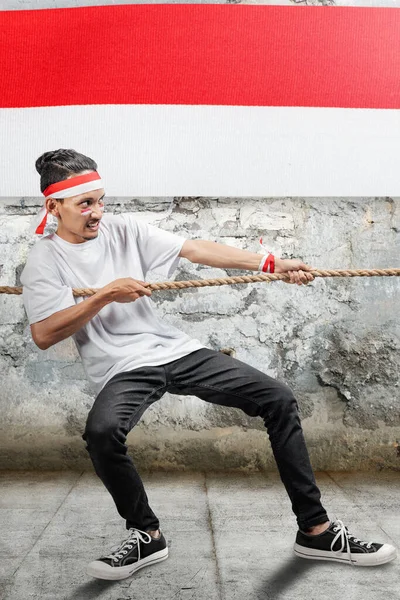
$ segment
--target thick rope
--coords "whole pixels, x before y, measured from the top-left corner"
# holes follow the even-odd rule
[[[268,282],[282,280],[290,280],[289,274],[256,274],[258,275],[239,276],[223,278],[181,281],[172,281],[153,283],[147,286],[148,290],[155,291],[201,287],[262,282]],[[400,269],[392,268],[394,269],[366,269],[344,270],[316,270],[308,271],[315,277],[361,277],[384,276],[400,276]],[[90,296],[94,295],[99,289],[87,288],[73,289],[73,295],[77,297]],[[0,293],[18,295],[22,294],[22,287],[0,286]]]

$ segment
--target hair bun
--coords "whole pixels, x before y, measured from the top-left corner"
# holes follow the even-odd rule
[[[85,171],[90,170],[97,171],[97,163],[89,157],[80,153],[73,149],[62,149],[46,152],[39,156],[35,162],[35,167],[40,176],[40,188],[42,192],[51,184],[64,180],[74,174],[79,174]]]
[[[57,149],[59,150],[49,151],[44,153],[36,160],[35,165],[36,171],[41,175],[46,165],[53,163],[58,163],[59,159],[63,157],[66,151],[63,149]]]

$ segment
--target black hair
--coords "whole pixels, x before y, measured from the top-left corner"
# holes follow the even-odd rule
[[[72,149],[57,149],[59,150],[49,151],[44,153],[36,160],[35,165],[37,171],[40,175],[40,188],[42,193],[50,184],[65,180],[72,174],[78,174],[86,170],[97,170],[97,165],[94,160]]]

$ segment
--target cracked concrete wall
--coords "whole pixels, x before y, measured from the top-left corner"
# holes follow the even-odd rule
[[[400,468],[400,401],[399,397],[400,327],[396,306],[400,284],[396,278],[318,280],[305,289],[280,283],[230,286],[154,294],[153,298],[165,319],[215,349],[232,346],[236,351],[236,357],[289,384],[297,396],[313,467],[319,469]],[[400,215],[399,201],[387,198],[287,198],[283,199],[219,198],[150,198],[126,199],[108,198],[109,211],[132,211],[147,221],[194,238],[210,239],[255,251],[260,233],[271,250],[284,257],[300,257],[315,267],[398,267]],[[91,468],[81,436],[94,397],[71,338],[42,353],[32,342],[21,298],[0,296],[0,361],[3,385],[0,394],[0,468]],[[190,468],[275,469],[275,465],[262,419],[251,419],[237,410],[211,406],[194,397],[166,396],[150,408],[128,438],[135,463],[142,468]],[[32,240],[28,234],[29,223],[41,204],[40,198],[0,198],[0,283],[16,286]],[[400,0],[212,0],[216,4],[400,7]],[[12,10],[145,3],[149,0],[3,0],[0,10]],[[221,276],[238,273],[197,266],[183,260],[176,279]],[[170,3],[210,3],[203,0],[179,0]]]
[[[400,325],[397,308],[400,289],[400,278],[318,279],[305,288],[277,282],[153,293],[153,300],[163,318],[214,349],[235,348],[237,358],[288,384],[296,395],[313,466],[317,469],[400,469],[400,408],[399,381],[400,364]],[[400,254],[400,200],[386,198],[107,198],[108,212],[134,212],[138,218],[189,238],[207,239],[258,252],[258,238],[262,234],[266,246],[281,257],[299,257],[316,268],[397,267]],[[43,352],[33,344],[21,297],[1,295],[0,300],[1,428],[0,466],[4,468],[82,468],[91,466],[81,436],[94,396],[71,338]],[[276,468],[262,418],[250,418],[239,410],[209,405],[198,398],[166,395],[146,412],[127,440],[136,463],[140,468],[272,469]],[[28,230],[42,202],[41,198],[5,199],[0,199],[0,282],[6,285],[20,285],[19,276],[33,241]],[[225,276],[239,272],[195,265],[183,259],[175,279],[187,279]],[[154,274],[147,279],[154,282],[160,278]]]

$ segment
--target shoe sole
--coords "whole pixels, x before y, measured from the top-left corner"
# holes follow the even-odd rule
[[[307,548],[296,543],[294,545],[294,553],[298,556],[305,559],[318,560],[333,561],[341,563],[352,564],[356,566],[376,566],[384,564],[394,560],[397,556],[397,552],[395,548],[385,543],[378,552],[369,554],[370,553],[365,553],[357,555],[353,554],[351,562],[348,558],[346,553],[342,553],[345,557],[336,556],[330,551],[324,551],[308,548]]]
[[[112,567],[101,561],[94,561],[88,565],[86,572],[89,576],[100,579],[111,580],[119,580],[127,578],[143,567],[152,565],[167,559],[168,557],[168,546],[166,548],[154,553],[138,562],[133,564],[121,567]]]

